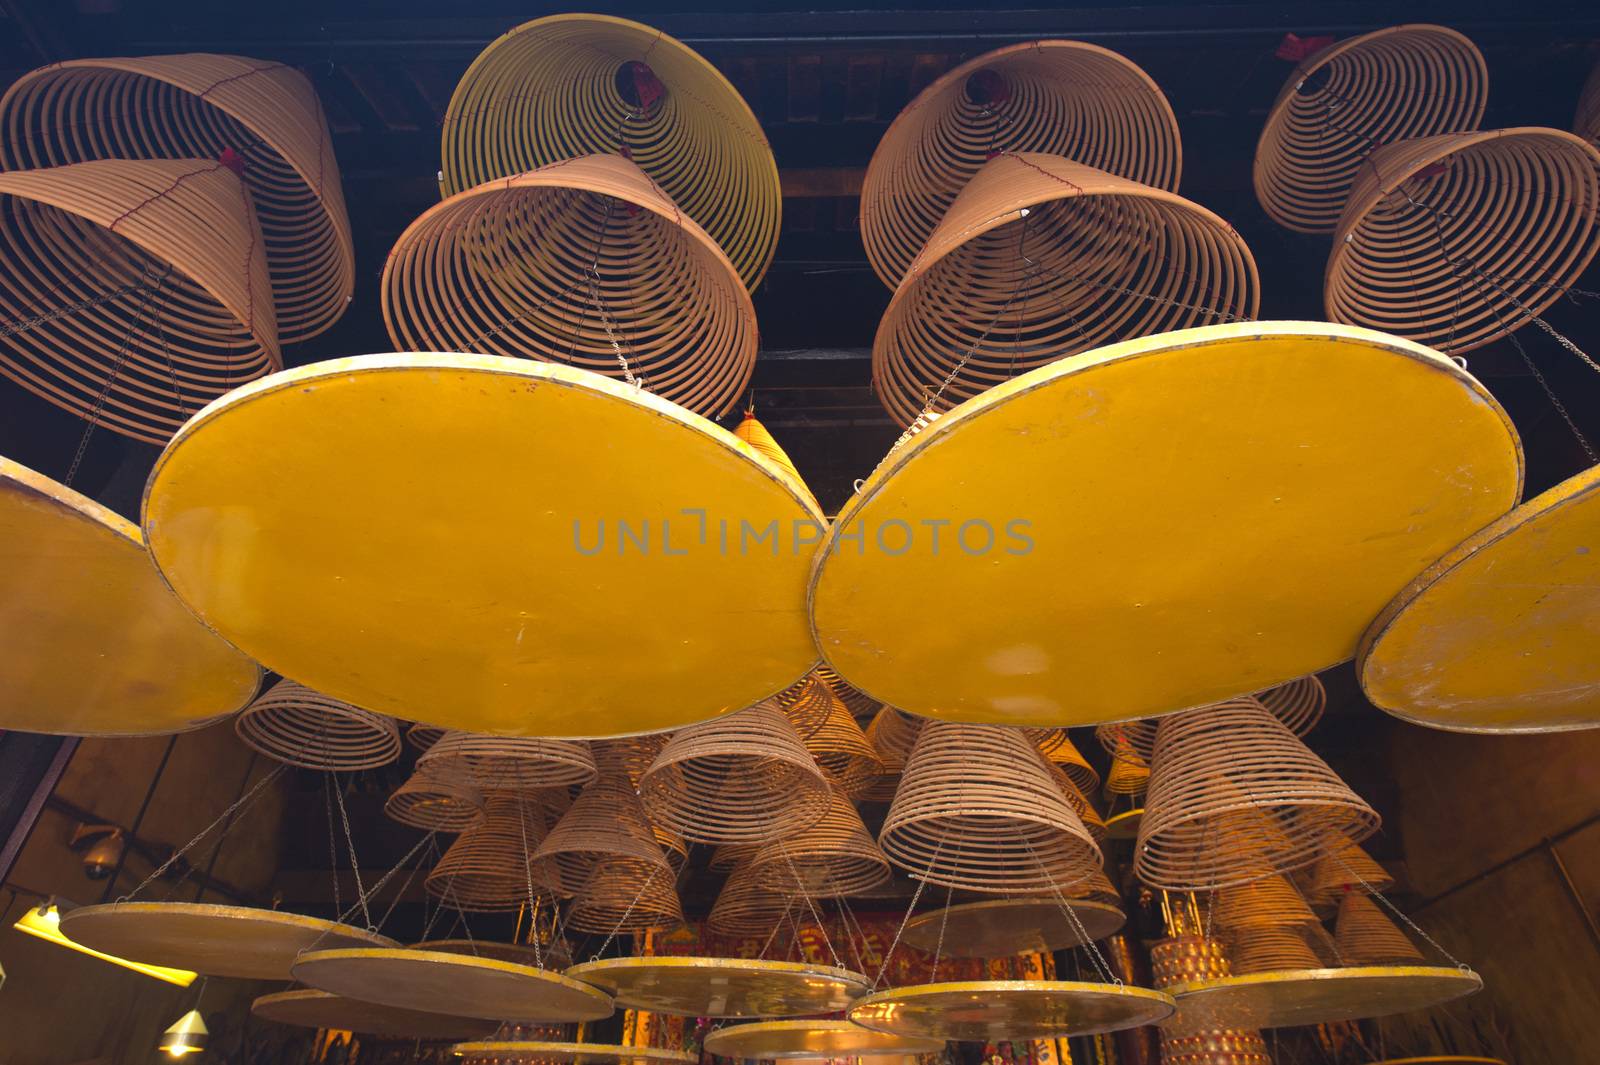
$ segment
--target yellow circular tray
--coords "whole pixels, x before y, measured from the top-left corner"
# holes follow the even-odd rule
[[[500,1026],[499,1022],[398,1009],[313,990],[300,989],[267,994],[254,1000],[250,1009],[255,1016],[271,1022],[309,1028],[349,1031],[358,1034],[425,1039],[464,1039],[492,1035]]]
[[[721,1028],[708,1035],[703,1043],[706,1052],[722,1057],[735,1059],[848,1058],[888,1055],[918,1055],[941,1051],[944,1045],[942,1040],[898,1036],[871,1030],[848,1021],[800,1020],[747,1023]]]
[[[1512,423],[1490,393],[1456,364],[1429,349],[1372,331],[1323,323],[1267,322],[1201,327],[1113,345],[1031,371],[961,404],[890,454],[843,509],[816,554],[809,592],[814,630],[827,665],[872,698],[917,714],[949,720],[1035,726],[1081,725],[1146,717],[1204,705],[1312,673],[1351,657],[1367,624],[1429,561],[1514,506],[1521,489],[1522,455]]]
[[[823,518],[803,486],[717,425],[647,393],[582,370],[509,358],[454,354],[392,354],[320,362],[253,382],[207,407],[180,431],[157,462],[147,489],[143,519],[152,554],[178,595],[216,630],[281,673],[357,706],[435,725],[499,734],[587,737],[653,732],[736,710],[789,686],[816,660],[804,615],[805,552],[791,550],[789,538],[815,539]],[[755,542],[743,527],[780,538]]]
[[[1144,813],[1144,808],[1141,807],[1124,811],[1106,819],[1106,830],[1107,838],[1113,840],[1133,840],[1137,837]]]
[[[1594,467],[1533,498],[1450,550],[1396,597],[1374,622],[1363,641],[1357,669],[1364,690],[1374,705],[1415,724],[1466,732],[1499,733],[1555,731],[1600,726],[1600,656],[1595,645],[1595,619],[1600,616],[1600,467]]]
[[[304,951],[321,947],[393,947],[395,941],[363,929],[312,917],[255,908],[200,903],[128,902],[79,907],[62,914],[60,929],[70,940],[101,952],[146,963],[195,971],[210,976],[278,980],[287,980],[296,957]]]
[[[1084,944],[1085,940],[1078,930],[1080,925],[1091,943],[1118,931],[1126,921],[1126,914],[1115,904],[1091,899],[1057,899],[1050,897],[1002,899],[959,904],[923,912],[906,922],[901,938],[916,949],[958,957],[1008,957],[1023,953],[1062,950]],[[1069,906],[1079,921],[1076,925],[1063,909]]]
[[[1234,1028],[1269,1028],[1311,1025],[1382,1016],[1432,1007],[1481,990],[1483,981],[1476,973],[1459,968],[1419,966],[1370,966],[1361,967],[1279,971],[1230,977],[1218,980],[1175,985],[1167,989],[1177,1000],[1178,1010],[1172,1024]]]
[[[578,1065],[694,1065],[699,1059],[697,1055],[683,1051],[651,1047],[641,1047],[592,1043],[575,1043],[513,1040],[459,1043],[450,1049],[454,1055],[466,1058],[490,1058],[498,1061],[515,1060],[546,1062],[569,1062]]]
[[[256,691],[261,675],[257,666],[204,628],[161,582],[136,526],[77,492],[22,465],[0,457],[0,572],[4,573],[0,613],[0,729],[57,734],[114,736],[178,732],[206,725],[245,706]]]
[[[426,950],[402,948],[398,949],[337,949],[312,951],[301,955],[290,969],[293,978],[321,991],[401,1009],[440,1012],[450,1015],[502,1021],[565,1023],[601,1020],[614,1012],[610,997],[593,986],[557,973],[497,959]]]
[[[619,1006],[675,1015],[703,1017],[775,1017],[829,1013],[841,1010],[866,992],[870,983],[863,975],[831,966],[752,959],[668,956],[611,958],[584,963],[566,970],[567,975],[595,985],[613,995]]]
[[[1173,1013],[1173,999],[1165,993],[1140,987],[1081,982],[1017,980],[1011,981],[978,981],[913,985],[880,992],[858,1001],[846,1014],[851,1021],[873,1029],[897,1035],[947,1040],[987,1042],[1089,1035],[1157,1023]]]
[[[1477,1056],[1446,1055],[1429,1056],[1388,1059],[1371,1063],[1371,1065],[1507,1065],[1502,1059]]]

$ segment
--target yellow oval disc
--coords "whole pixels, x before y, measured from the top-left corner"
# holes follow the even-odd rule
[[[848,1020],[865,1027],[899,1036],[978,1042],[995,1042],[1089,1035],[1158,1023],[1174,1013],[1174,1000],[1164,992],[1131,985],[1071,981],[989,980],[909,985],[882,991],[859,1000],[847,1010]]]
[[[134,525],[77,492],[15,462],[0,457],[0,571],[4,585],[0,607],[0,730],[76,735],[131,735],[169,733],[197,728],[244,707],[254,695],[261,675],[257,666],[206,629],[164,586]]]
[[[1364,639],[1357,670],[1364,690],[1374,705],[1413,723],[1456,731],[1494,733],[1558,731],[1600,727],[1600,469],[1595,467],[1550,489],[1468,538],[1427,569],[1382,612]]]
[[[1341,968],[1265,972],[1176,985],[1165,989],[1176,998],[1178,1010],[1169,1023],[1181,1027],[1254,1028],[1294,1027],[1347,1021],[1426,1009],[1482,990],[1482,977],[1466,968],[1431,966],[1362,966]]]
[[[177,594],[219,632],[272,668],[321,692],[366,708],[439,726],[502,734],[577,737],[624,735],[672,728],[741,708],[783,689],[808,671],[816,656],[804,618],[805,569],[823,520],[803,487],[720,427],[668,402],[586,371],[516,359],[460,354],[395,354],[335,360],[272,375],[217,400],[180,430],[158,461],[147,488],[143,521],[152,553]]]
[[[1523,461],[1514,428],[1497,401],[1467,373],[1431,349],[1368,330],[1317,323],[1276,322],[1211,326],[1128,341],[1048,365],[995,387],[945,414],[886,458],[837,518],[813,564],[812,623],[827,664],[857,689],[900,709],[948,720],[1036,726],[1081,725],[1146,717],[1211,703],[1312,673],[1353,656],[1362,630],[1392,596],[1444,550],[1516,504]]]

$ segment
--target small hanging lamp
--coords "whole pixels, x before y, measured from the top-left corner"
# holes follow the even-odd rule
[[[180,1058],[186,1055],[203,1052],[207,1043],[209,1032],[202,1016],[198,1009],[191,1009],[165,1030],[158,1044],[158,1048],[174,1058]]]

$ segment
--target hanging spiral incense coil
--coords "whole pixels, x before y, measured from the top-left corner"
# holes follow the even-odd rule
[[[891,707],[880,706],[865,729],[865,735],[884,765],[884,770],[860,797],[863,801],[878,802],[890,802],[898,785],[899,778],[921,726],[919,720]]]
[[[825,666],[818,666],[814,672],[846,706],[852,714],[858,717],[865,717],[876,712],[880,704],[869,696],[843,681],[835,671]]]
[[[1342,841],[1334,846],[1311,867],[1307,891],[1312,900],[1322,904],[1336,904],[1346,890],[1387,891],[1395,885],[1394,877],[1362,848],[1350,841]]]
[[[1216,214],[1173,194],[1049,154],[1002,154],[984,165],[962,190],[902,279],[878,328],[873,347],[873,385],[885,407],[903,425],[911,425],[927,408],[940,413],[996,384],[1061,358],[1118,341],[1194,326],[1254,317],[1260,299],[1256,265],[1242,238]]]
[[[1403,25],[1348,39],[1307,57],[1292,72],[1271,109],[1256,150],[1253,174],[1256,195],[1267,214],[1282,226],[1304,233],[1326,233],[1334,230],[1359,172],[1372,149],[1403,140],[1475,129],[1481,120],[1488,97],[1488,74],[1482,55],[1467,38],[1445,26]]]
[[[992,894],[1035,893],[1066,889],[1090,877],[1102,864],[1099,849],[1051,774],[1051,767],[1018,730],[1006,727],[930,721],[923,726],[881,830],[878,842],[891,862],[926,882]]]
[[[484,795],[464,780],[420,767],[393,792],[384,805],[384,813],[393,820],[420,829],[450,833],[459,833],[480,824],[484,816]]]
[[[1110,769],[1105,782],[1105,791],[1111,795],[1134,795],[1141,794],[1146,790],[1150,773],[1148,766],[1131,753],[1113,756]]]
[[[539,846],[534,858],[553,870],[557,884],[568,894],[577,894],[591,878],[597,863],[614,855],[662,869],[662,875],[671,878],[670,868],[650,821],[630,781],[621,759],[601,748],[601,773],[587,785]]]
[[[114,160],[0,174],[0,317],[7,329],[0,341],[0,373],[48,402],[124,436],[163,445],[188,418],[215,397],[283,366],[262,238],[247,189],[229,169],[217,161],[182,159],[153,161]]]
[[[1318,677],[1312,674],[1257,693],[1256,698],[1297,736],[1303,737],[1310,733],[1322,716],[1327,700],[1326,689]]]
[[[442,773],[459,775],[483,791],[523,791],[586,783],[596,777],[597,769],[589,744],[582,741],[484,735],[451,729],[418,758],[418,764],[432,766]]]
[[[588,880],[577,893],[566,915],[566,924],[574,930],[605,935],[633,933],[674,926],[683,922],[681,903],[674,884],[675,876],[664,860],[659,864],[611,854],[594,863]]]
[[[714,848],[707,862],[708,869],[713,872],[730,873],[739,866],[747,863],[763,845],[755,843],[740,843],[738,844],[723,844]]]
[[[753,411],[747,411],[734,430],[734,435],[787,474],[810,495],[810,491],[790,457],[766,428],[754,415]]]
[[[557,894],[553,872],[531,857],[550,829],[549,801],[542,795],[491,794],[485,799],[483,821],[460,834],[424,879],[427,892],[453,908],[470,912],[511,912],[531,903],[552,902]]]
[[[829,810],[819,822],[795,835],[766,843],[757,849],[750,861],[756,875],[763,876],[786,894],[802,893],[814,897],[833,897],[853,895],[879,887],[891,878],[889,862],[866,828],[847,793],[837,785],[831,789]]]
[[[961,64],[930,84],[897,116],[875,150],[863,181],[860,228],[870,263],[884,284],[895,288],[967,182],[997,152],[1047,152],[1155,188],[1176,190],[1181,164],[1181,144],[1176,120],[1162,92],[1140,67],[1112,51],[1076,41],[1048,40],[1008,46]]]
[[[805,746],[833,783],[837,784],[851,800],[861,798],[884,772],[884,764],[877,752],[846,708],[829,690],[828,695],[830,710],[821,727],[803,740]]]
[[[1097,847],[1104,847],[1108,832],[1105,821],[1087,797],[1061,766],[1047,760],[1046,765],[1057,784],[1062,794],[1077,813]]]
[[[1358,891],[1347,891],[1341,901],[1335,926],[1335,943],[1337,952],[1344,965],[1420,964],[1423,960],[1422,954],[1368,896]]]
[[[433,746],[448,730],[438,727],[417,722],[409,725],[405,731],[406,742],[418,752],[424,752]]]
[[[1242,928],[1281,927],[1316,924],[1318,919],[1298,890],[1283,876],[1274,874],[1216,891],[1210,917],[1215,927],[1225,931]]]
[[[1339,224],[1325,276],[1325,307],[1330,320],[1380,329],[1450,353],[1470,352],[1514,331],[1548,308],[1578,279],[1600,248],[1600,150],[1565,130],[1526,127],[1407,140],[1376,149],[1359,172]]]
[[[640,796],[650,817],[698,843],[758,843],[793,834],[815,823],[825,814],[829,801],[828,781],[786,716],[766,702],[723,717],[684,728],[675,733],[640,782]]]
[[[1322,963],[1299,928],[1280,926],[1251,926],[1234,929],[1228,934],[1227,943],[1234,974],[1241,975],[1256,973],[1320,968]]]
[[[836,700],[828,686],[813,672],[770,699],[763,702],[780,710],[793,726],[802,739],[808,739],[820,730],[828,720]]]
[[[248,747],[277,762],[308,769],[352,772],[386,766],[399,758],[401,747],[399,728],[394,719],[335,700],[288,680],[281,680],[233,719],[235,732]]]
[[[1340,967],[1343,963],[1339,957],[1337,947],[1333,937],[1323,925],[1319,924],[1296,926],[1296,930],[1302,935],[1313,952],[1321,966],[1329,968]]]
[[[354,252],[338,168],[322,107],[307,77],[285,64],[227,55],[185,54],[147,57],[81,59],[49,64],[16,80],[0,102],[0,162],[6,170],[49,167],[92,160],[227,159],[236,163],[259,221],[260,239],[250,246],[226,231],[205,230],[229,255],[251,246],[263,249],[271,283],[258,296],[269,316],[275,307],[277,335],[285,344],[304,341],[328,328],[344,313],[354,290]],[[236,375],[234,385],[250,378]]]
[[[385,326],[398,349],[476,352],[569,364],[631,383],[711,418],[725,413],[747,389],[758,340],[753,306],[731,265],[716,244],[632,162],[619,156],[592,155],[563,161],[468,189],[427,210],[401,235],[386,260],[382,284]]]
[[[1082,793],[1088,794],[1098,789],[1101,784],[1100,776],[1072,742],[1066,728],[1025,728],[1024,732],[1030,737],[1048,761],[1062,770]]]
[[[706,921],[706,928],[715,934],[727,936],[766,936],[788,916],[798,917],[806,913],[805,904],[779,889],[772,881],[748,864],[734,866],[717,897]]]
[[[1573,130],[1581,137],[1593,144],[1600,145],[1600,64],[1597,64],[1588,77],[1581,93],[1575,114]]]
[[[770,264],[779,230],[781,197],[777,167],[758,121],[736,89],[700,55],[658,30],[619,18],[586,14],[552,16],[525,23],[497,39],[476,58],[455,89],[443,123],[441,185],[445,195],[576,156],[600,153],[630,157],[659,189],[718,242],[748,288],[754,289]]]
[[[1245,882],[1268,872],[1282,872],[1310,864],[1334,839],[1363,839],[1378,828],[1378,814],[1258,701],[1248,697],[1163,717],[1159,722],[1151,776],[1135,851],[1135,872],[1146,884],[1178,890],[1207,890]],[[1223,839],[1241,841],[1260,863],[1239,863],[1235,848],[1216,846]]]
[[[1095,729],[1095,734],[1105,752],[1114,758],[1122,757],[1137,764],[1141,763],[1147,766],[1153,754],[1157,721],[1152,720],[1141,720],[1098,725]]]

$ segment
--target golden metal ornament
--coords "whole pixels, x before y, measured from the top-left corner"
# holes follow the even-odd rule
[[[110,736],[171,733],[203,727],[244,706],[258,690],[260,669],[201,625],[169,591],[154,568],[136,526],[70,488],[0,456],[0,573],[4,573],[0,612],[0,728],[26,732]]]
[[[402,748],[399,727],[395,719],[337,701],[284,678],[233,719],[234,731],[248,747],[279,763],[310,769],[351,772],[380,768],[398,760]]]
[[[721,417],[747,390],[759,343],[755,315],[748,293],[721,248],[632,162],[616,155],[596,155],[561,161],[466,190],[429,209],[403,232],[386,260],[382,283],[384,323],[397,350],[467,350],[567,364],[633,383],[707,417]]]
[[[257,908],[199,903],[159,902],[124,902],[81,907],[67,912],[61,917],[61,930],[69,939],[102,952],[149,963],[186,969],[209,976],[285,981],[297,956],[308,949],[342,947],[383,948],[395,946],[394,941],[375,932],[322,919]]]
[[[1380,613],[1363,639],[1357,666],[1363,690],[1375,706],[1412,723],[1455,731],[1493,733],[1559,731],[1600,726],[1600,661],[1587,634],[1600,606],[1600,466],[1563,481],[1469,537],[1430,566]]]
[[[721,1057],[735,1059],[772,1059],[807,1058],[828,1059],[869,1057],[889,1055],[921,1055],[941,1051],[945,1046],[943,1040],[897,1036],[871,1030],[847,1021],[821,1020],[756,1022],[722,1027],[708,1034],[704,1042],[705,1052]]]
[[[257,997],[251,1005],[251,1013],[262,1020],[299,1027],[348,1031],[364,1035],[426,1039],[458,1039],[490,1036],[500,1027],[499,1022],[394,1008],[315,990],[301,989],[278,992]]]
[[[189,423],[158,460],[146,493],[144,520],[153,556],[178,595],[229,641],[321,692],[379,712],[477,732],[571,738],[656,731],[737,709],[786,687],[808,671],[816,653],[803,619],[804,556],[787,550],[739,549],[741,523],[779,535],[823,520],[802,488],[726,431],[657,397],[573,368],[475,354],[398,354],[317,362],[238,389]],[[618,618],[659,618],[659,623],[618,626]],[[403,457],[394,450],[397,431],[407,439]],[[227,580],[214,568],[226,557]]]
[[[395,1008],[493,1020],[567,1023],[598,1020],[613,1014],[611,998],[592,986],[551,971],[485,957],[410,948],[374,949],[317,949],[298,956],[291,970],[294,979],[319,990]]]
[[[991,980],[911,985],[879,992],[860,1000],[847,1010],[847,1019],[871,1029],[900,1036],[963,1041],[992,1042],[1088,1035],[1157,1023],[1174,1013],[1174,999],[1165,993],[1135,986],[1065,981],[1017,980]]]
[[[1127,918],[1120,906],[1103,898],[1050,896],[1014,898],[957,904],[919,913],[906,922],[902,937],[907,944],[931,954],[937,951],[952,957],[1009,957],[1024,953],[1063,950],[1101,940],[1122,928]]]
[[[1000,155],[985,164],[956,198],[901,281],[878,328],[873,345],[873,384],[883,404],[902,426],[911,426],[1030,370],[1119,340],[1255,316],[1259,301],[1257,267],[1243,239],[1221,217],[1181,197],[1056,156],[1022,153]]]
[[[303,342],[327,329],[344,313],[354,290],[354,251],[339,172],[325,116],[310,80],[292,65],[233,55],[192,54],[89,58],[50,63],[16,80],[0,102],[0,166],[9,171],[90,160],[231,159],[249,193],[250,212],[257,219],[271,284],[259,300],[274,317],[283,343]],[[212,230],[207,234],[226,255],[238,255],[245,246],[233,243],[228,233]]]
[[[1366,330],[1325,324],[1278,322],[1215,326],[1131,341],[1034,370],[947,413],[885,459],[842,510],[816,555],[811,581],[811,623],[828,664],[853,685],[892,706],[935,718],[1044,727],[1103,723],[1199,706],[1315,672],[1352,656],[1367,623],[1428,563],[1512,507],[1521,490],[1522,458],[1514,427],[1491,394],[1453,362],[1428,349]],[[1260,596],[1237,595],[1270,570],[1274,581]],[[1173,449],[1174,434],[1206,441],[1206,448]],[[1154,647],[1163,648],[1163,669],[1147,668]],[[885,566],[880,546],[899,553]],[[935,591],[939,609],[921,609]]]
[[[874,150],[862,187],[861,230],[869,261],[884,284],[894,288],[958,194],[996,151],[1053,153],[1134,181],[1168,190],[1177,189],[1182,154],[1178,125],[1166,98],[1148,74],[1127,58],[1096,45],[1064,40],[1041,40],[1003,47],[962,63],[927,86],[900,112]]]
[[[1177,999],[1178,1013],[1171,1023],[1178,1025],[1261,1028],[1290,1027],[1368,1018],[1429,1008],[1481,990],[1483,981],[1476,973],[1461,968],[1424,966],[1372,966],[1271,972],[1229,977],[1213,981],[1176,985],[1168,989]]]
[[[518,1040],[491,1040],[455,1044],[450,1049],[452,1054],[460,1058],[501,1061],[559,1062],[577,1065],[695,1065],[699,1056],[686,1051],[644,1046],[630,1046],[583,1042],[574,1043]]]
[[[455,89],[443,122],[441,186],[446,197],[493,179],[505,178],[574,156],[605,153],[631,158],[663,192],[717,241],[751,290],[758,284],[773,256],[782,212],[777,166],[756,117],[731,83],[698,53],[659,30],[620,18],[591,14],[563,14],[526,22],[493,41],[472,63]]]
[[[1289,76],[1271,109],[1257,146],[1252,176],[1257,198],[1274,222],[1302,233],[1331,233],[1373,148],[1407,139],[1475,129],[1483,116],[1488,96],[1488,69],[1480,52],[1463,34],[1443,26],[1411,23],[1349,38],[1307,56]]]
[[[863,975],[841,968],[805,963],[729,958],[664,956],[611,958],[582,963],[567,970],[567,975],[593,984],[613,995],[618,1006],[674,1015],[701,1017],[776,1017],[828,1013],[843,1009],[866,992],[871,982]]]

